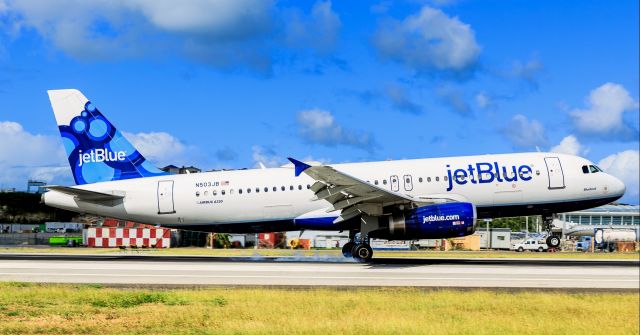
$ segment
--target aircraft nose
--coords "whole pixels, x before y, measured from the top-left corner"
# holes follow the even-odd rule
[[[611,193],[616,194],[621,196],[625,194],[626,188],[625,184],[619,179],[615,177],[611,176],[612,181],[611,184],[611,190],[610,188]]]

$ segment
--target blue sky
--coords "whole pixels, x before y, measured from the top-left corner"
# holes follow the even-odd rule
[[[330,162],[357,161],[548,150],[572,153],[587,157],[626,181],[628,188],[627,202],[638,203],[639,10],[637,1],[380,1],[317,1],[197,0],[180,3],[162,0],[102,1],[0,1],[0,169],[0,188],[23,187],[28,176],[62,184],[72,182],[45,90],[59,88],[79,88],[156,164],[196,165],[205,169],[252,167],[259,161],[271,166],[284,165],[286,156]]]

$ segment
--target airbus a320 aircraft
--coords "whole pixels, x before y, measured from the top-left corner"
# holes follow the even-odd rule
[[[553,213],[574,211],[606,204],[619,199],[625,192],[624,184],[586,159],[569,155],[542,152],[404,160],[325,165],[288,158],[293,163],[282,167],[170,175],[151,165],[96,107],[79,90],[67,89],[48,92],[71,168],[77,186],[50,186],[42,198],[45,204],[62,209],[170,227],[207,231],[239,233],[302,230],[349,230],[350,241],[343,247],[343,255],[363,261],[370,260],[373,253],[369,243],[370,238],[406,240],[465,236],[474,233],[476,219],[529,215],[542,215],[549,231]],[[546,242],[552,247],[558,247],[560,238],[550,234]]]

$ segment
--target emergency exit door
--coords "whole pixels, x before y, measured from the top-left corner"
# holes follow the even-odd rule
[[[173,196],[173,191],[174,181],[159,181],[157,190],[158,208],[158,214],[170,214],[175,213],[174,203]]]
[[[548,173],[549,183],[549,189],[560,189],[565,187],[564,177],[562,167],[560,161],[558,157],[546,157],[544,158]]]

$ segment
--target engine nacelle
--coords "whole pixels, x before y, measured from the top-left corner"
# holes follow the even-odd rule
[[[475,230],[476,210],[473,204],[465,202],[455,202],[451,203],[435,204],[408,210],[398,211],[387,217],[387,230],[378,231],[383,235],[378,237],[389,239],[419,239],[446,238],[464,236],[473,234]]]

